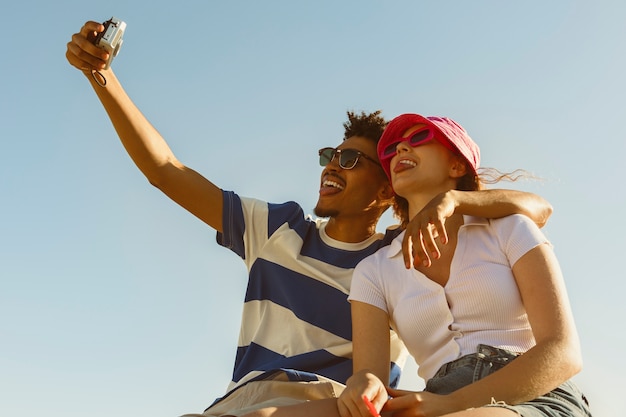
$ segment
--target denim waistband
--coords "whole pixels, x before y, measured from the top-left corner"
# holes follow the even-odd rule
[[[503,366],[520,355],[520,353],[516,353],[508,350],[494,347],[489,345],[479,344],[475,353],[469,354],[445,364],[438,370],[433,378],[442,377],[454,369],[465,366],[469,366],[474,367],[481,360],[487,360],[494,363],[498,363]]]
[[[445,395],[455,391],[475,382],[501,369],[522,354],[482,344],[477,346],[476,353],[463,356],[442,366],[433,377],[426,381],[425,391],[441,395]],[[552,417],[563,416],[592,417],[585,397],[572,381],[566,381],[553,390],[530,401],[514,405],[507,405],[503,403],[495,403],[494,406],[504,407],[516,412],[520,415],[528,417]]]

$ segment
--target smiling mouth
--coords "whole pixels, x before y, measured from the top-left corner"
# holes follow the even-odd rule
[[[408,159],[403,159],[399,161],[395,164],[394,171],[397,172],[412,168],[417,166],[417,164],[415,161]]]
[[[344,189],[344,186],[334,181],[328,180],[324,180],[322,183],[322,187],[330,187],[342,190]]]

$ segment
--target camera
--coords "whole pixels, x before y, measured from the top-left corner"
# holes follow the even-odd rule
[[[108,69],[114,57],[118,54],[123,42],[122,38],[126,27],[126,23],[114,17],[113,17],[107,21],[103,22],[104,30],[98,34],[94,42],[96,46],[109,52],[109,57],[106,63],[105,69]]]

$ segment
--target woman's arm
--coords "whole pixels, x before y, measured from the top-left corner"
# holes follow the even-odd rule
[[[460,410],[489,403],[493,399],[511,404],[531,400],[552,390],[579,372],[582,366],[582,361],[578,337],[560,267],[552,249],[548,244],[541,244],[524,255],[512,268],[532,329],[536,342],[535,346],[500,370],[481,380],[465,387],[450,395],[450,399]]]
[[[464,387],[448,395],[438,395],[426,392],[413,392],[394,390],[389,390],[390,395],[396,397],[387,402],[385,410],[395,411],[407,408],[424,415],[440,415],[489,404],[492,400],[515,404],[533,399],[550,391],[580,371],[582,364],[579,343],[560,267],[549,244],[541,244],[524,255],[513,267],[513,272],[524,303],[536,342],[535,346],[503,368],[480,380]]]
[[[354,374],[348,379],[346,388],[341,395],[338,401],[339,411],[342,417],[353,416],[372,417],[363,399],[365,395],[372,403],[379,412],[387,400],[386,386],[389,380],[390,334],[388,315],[385,311],[366,303],[351,300],[353,336],[353,366]]]

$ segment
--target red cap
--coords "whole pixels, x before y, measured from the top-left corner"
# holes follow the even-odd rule
[[[401,142],[403,134],[410,128],[418,124],[424,124],[432,127],[446,139],[452,146],[468,163],[475,173],[480,163],[480,151],[478,145],[473,141],[464,128],[453,120],[447,117],[427,116],[427,117],[416,114],[403,114],[391,120],[385,129],[378,143],[377,148],[378,155],[382,166],[389,179],[391,180],[390,169],[390,158],[382,159],[382,152],[386,147],[395,142]],[[437,139],[442,140],[436,136]]]

